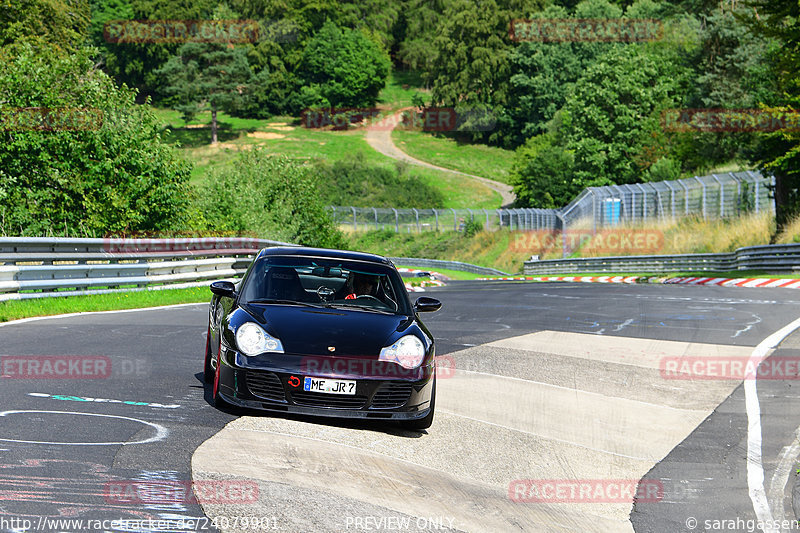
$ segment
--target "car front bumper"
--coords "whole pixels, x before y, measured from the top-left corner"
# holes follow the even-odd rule
[[[434,379],[431,370],[420,372],[416,379],[399,379],[395,377],[363,377],[343,375],[317,375],[306,373],[298,365],[297,372],[289,372],[285,364],[277,368],[266,365],[244,368],[237,365],[235,350],[224,350],[220,372],[219,392],[224,400],[237,406],[268,411],[340,418],[398,420],[411,420],[423,418],[429,413]],[[320,377],[328,379],[356,380],[355,396],[303,391],[303,381],[305,377]]]

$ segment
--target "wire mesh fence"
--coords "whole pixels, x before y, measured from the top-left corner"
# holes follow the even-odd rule
[[[463,230],[468,221],[476,220],[482,224],[484,228],[494,229],[498,226],[496,210],[478,209],[411,209],[344,207],[333,206],[328,208],[333,212],[334,219],[341,228],[347,231],[365,231],[387,229],[397,232],[451,231]]]
[[[407,233],[430,231],[462,231],[469,221],[476,221],[486,230],[506,229],[513,230],[563,230],[569,228],[593,229],[613,227],[622,224],[634,224],[676,219],[692,216],[708,219],[729,218],[749,213],[776,212],[772,195],[774,179],[752,171],[709,175],[679,180],[587,188],[565,207],[558,209],[515,208],[490,210],[484,209],[414,209],[329,206],[337,225],[346,231],[390,230]]]

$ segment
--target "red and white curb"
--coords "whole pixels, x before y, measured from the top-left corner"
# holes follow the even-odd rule
[[[683,277],[681,278],[669,278],[663,281],[663,283],[672,284],[681,284],[700,285],[723,286],[752,287],[757,287],[761,288],[768,287],[800,288],[800,279],[783,279],[761,278],[711,278]]]
[[[484,281],[501,280],[528,281],[537,281],[542,282],[555,281],[609,283],[648,283],[681,284],[713,286],[760,288],[800,288],[800,279],[750,278],[726,278],[694,277],[681,277],[669,278],[645,276],[559,276],[541,277],[520,276],[516,277],[492,278],[477,278]]]
[[[539,277],[519,276],[517,277],[487,278],[477,278],[482,281],[501,280],[530,281],[559,281],[582,282],[617,283],[637,283],[639,276],[577,276],[569,276],[565,277],[561,276]]]
[[[406,282],[405,286],[408,292],[425,292],[424,288],[420,286],[413,286]]]
[[[405,273],[412,273],[414,274],[424,272],[429,272],[431,275],[431,279],[421,281],[420,286],[413,286],[406,281],[405,286],[408,292],[425,292],[424,286],[444,286],[445,283],[435,278],[442,275],[434,271],[416,269],[402,268],[397,268],[398,272]]]

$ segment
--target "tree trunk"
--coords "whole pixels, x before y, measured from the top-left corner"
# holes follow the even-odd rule
[[[784,169],[780,172],[775,172],[775,177],[776,181],[774,191],[774,195],[776,206],[776,231],[772,239],[773,242],[782,231],[800,215],[800,176],[788,174]]]
[[[212,107],[211,114],[212,112],[211,132],[212,136],[211,143],[215,145],[218,141],[217,132],[217,111],[215,107]]]

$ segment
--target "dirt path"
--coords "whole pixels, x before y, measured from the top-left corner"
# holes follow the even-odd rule
[[[390,119],[386,119],[380,122],[394,125],[390,128],[374,128],[368,129],[365,138],[372,148],[388,157],[415,165],[464,176],[482,183],[502,196],[502,207],[511,206],[515,199],[511,186],[494,180],[438,166],[412,157],[401,150],[394,144],[391,135],[393,130],[400,122],[400,114],[410,107],[399,111]]]

